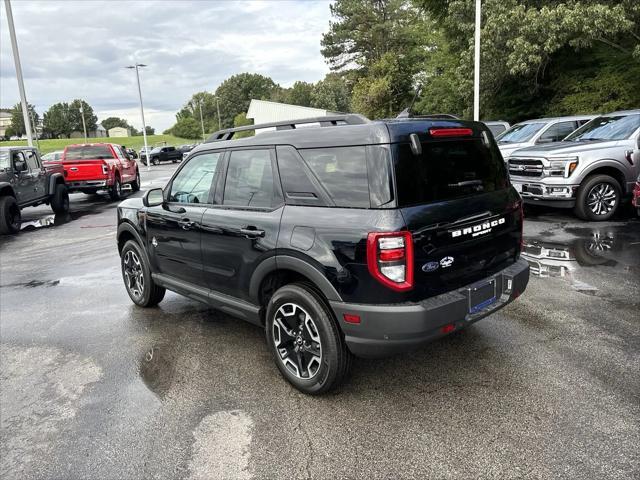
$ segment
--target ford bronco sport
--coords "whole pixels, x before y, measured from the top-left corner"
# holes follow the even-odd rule
[[[506,305],[525,291],[529,276],[528,262],[520,258],[523,220],[521,199],[509,182],[502,157],[487,127],[481,123],[435,118],[407,118],[373,122],[356,114],[224,129],[193,150],[164,189],[148,190],[143,198],[126,200],[119,205],[117,238],[125,287],[132,301],[143,308],[157,305],[169,289],[266,328],[267,344],[282,375],[300,391],[317,395],[341,383],[349,368],[351,356],[378,357],[405,351],[466,327]],[[251,137],[232,140],[235,131],[270,129]]]

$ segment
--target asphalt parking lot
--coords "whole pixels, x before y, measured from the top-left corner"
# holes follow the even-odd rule
[[[23,232],[0,240],[0,421],[1,425],[0,468],[1,478],[471,478],[639,478],[640,466],[640,222],[627,211],[616,222],[588,224],[560,211],[528,209],[525,235],[532,276],[527,291],[518,301],[470,328],[413,353],[385,360],[356,360],[350,380],[341,390],[323,397],[305,397],[283,381],[266,348],[261,330],[170,292],[158,308],[144,310],[133,306],[123,287],[115,238],[116,207],[104,197],[72,195],[70,215],[59,219],[46,206],[24,210]],[[164,185],[175,165],[161,165],[149,173],[142,169],[143,189]]]

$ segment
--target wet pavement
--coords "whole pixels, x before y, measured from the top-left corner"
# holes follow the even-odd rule
[[[25,226],[19,235],[0,239],[0,428],[0,477],[5,478],[477,478],[638,478],[640,466],[640,222],[627,213],[615,222],[589,225],[561,212],[537,209],[527,212],[525,255],[532,267],[532,278],[525,294],[516,302],[470,328],[413,353],[384,360],[356,360],[350,380],[339,391],[320,398],[301,395],[282,380],[268,353],[261,330],[170,292],[158,308],[146,310],[133,307],[122,284],[115,238],[115,205],[102,196],[72,195],[70,215],[58,219],[45,206],[24,210]],[[164,165],[148,174],[143,170],[143,188],[163,184],[174,167]]]

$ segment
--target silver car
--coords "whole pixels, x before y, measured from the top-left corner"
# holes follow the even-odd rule
[[[575,213],[584,220],[599,221],[609,220],[615,213],[624,196],[631,195],[637,178],[640,173],[640,109],[616,112],[597,117],[574,132],[561,142],[548,145],[543,145],[517,150],[507,161],[511,181],[526,203],[568,208],[574,208]]]
[[[517,150],[522,148],[561,141],[568,135],[595,117],[595,115],[579,115],[581,116],[546,118],[529,120],[513,125],[506,131],[496,137],[499,148],[505,161]]]

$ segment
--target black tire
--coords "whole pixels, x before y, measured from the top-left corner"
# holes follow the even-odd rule
[[[54,213],[59,214],[68,212],[69,208],[69,196],[68,191],[66,185],[60,183],[55,185],[55,191],[52,196],[50,205]]]
[[[158,157],[153,157],[152,160],[151,159],[153,165],[155,166],[159,165],[160,161]]]
[[[19,232],[21,225],[21,214],[19,206],[17,204],[16,199],[12,196],[2,196],[0,199],[0,234],[13,234]]]
[[[589,221],[605,221],[611,219],[617,211],[621,202],[621,188],[617,180],[608,175],[595,175],[585,179],[578,190],[574,212],[579,218]]]
[[[121,271],[125,288],[131,299],[138,306],[145,308],[156,306],[164,298],[166,291],[163,287],[156,285],[151,276],[150,268],[146,257],[137,243],[132,240],[128,240],[124,245],[121,252]],[[140,285],[140,279],[142,279],[142,285]]]
[[[120,181],[120,177],[117,175],[116,176],[113,184],[109,190],[109,195],[111,199],[111,200],[116,201],[122,198],[122,186]]]
[[[176,164],[174,163],[177,163],[177,159],[173,159],[172,162],[172,163]]]
[[[131,187],[133,192],[136,192],[140,190],[141,184],[140,174],[138,169],[136,169],[136,177],[135,181],[131,183]]]
[[[303,393],[315,395],[325,393],[341,384],[350,370],[352,358],[332,313],[322,298],[308,286],[303,284],[289,284],[278,289],[271,298],[267,307],[265,327],[267,344],[281,373],[292,385]],[[306,328],[300,327],[300,318],[305,318],[305,325],[310,318],[311,322]],[[290,350],[287,354],[281,353],[282,350]],[[296,347],[301,350],[293,352]],[[313,340],[314,335],[319,342]]]

